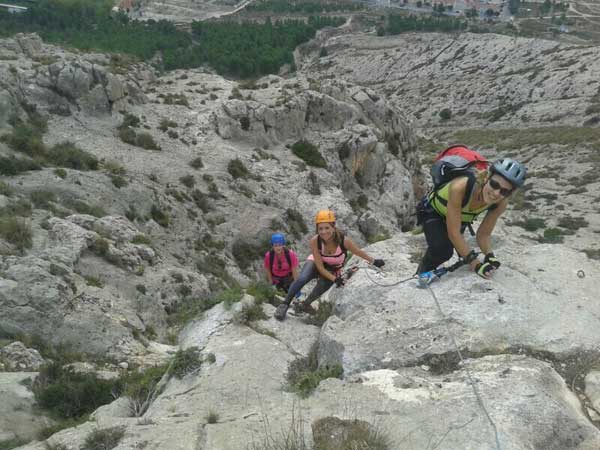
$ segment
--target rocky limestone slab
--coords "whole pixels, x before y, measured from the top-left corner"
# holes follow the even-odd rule
[[[600,413],[600,371],[592,371],[586,375],[585,380],[585,392],[588,398],[598,413]]]
[[[395,370],[384,369],[360,373],[344,382],[332,379],[322,382],[314,396],[310,398],[311,414],[324,416],[328,408],[341,410],[335,415],[342,416],[344,405],[347,411],[345,415],[372,423],[392,438],[392,448],[436,448],[442,450],[469,450],[496,449],[496,429],[500,448],[504,450],[541,449],[556,450],[579,449],[591,450],[600,446],[600,432],[586,418],[576,397],[549,364],[523,356],[500,355],[468,360],[457,371],[436,375],[417,367]],[[481,406],[469,381],[474,382],[485,410]]]
[[[595,300],[595,280],[600,274],[598,263],[588,262],[584,279],[576,275],[582,256],[576,251],[550,245],[531,245],[512,251],[499,246],[496,252],[503,265],[491,280],[484,280],[463,268],[431,285],[445,318],[440,313],[434,299],[428,290],[419,289],[414,280],[388,287],[375,284],[391,284],[413,274],[416,266],[407,260],[408,255],[402,256],[409,244],[409,239],[402,235],[366,249],[390,262],[385,268],[386,278],[378,280],[371,272],[359,271],[343,289],[332,290],[329,298],[336,302],[336,314],[324,325],[320,339],[319,359],[321,363],[341,363],[348,374],[376,368],[391,368],[415,364],[428,355],[444,354],[455,350],[452,339],[447,330],[448,326],[459,347],[470,352],[549,352],[557,358],[564,358],[579,352],[597,352],[600,344],[600,305]],[[561,261],[561,265],[547,265],[548,260]]]
[[[0,442],[18,438],[29,438],[33,439],[36,433],[42,429],[52,424],[52,420],[42,415],[34,409],[35,405],[34,393],[26,386],[34,380],[37,375],[35,372],[0,372],[0,412]]]

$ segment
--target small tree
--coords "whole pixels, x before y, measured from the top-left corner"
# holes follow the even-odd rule
[[[443,108],[439,113],[439,117],[444,121],[448,120],[452,117],[452,113],[450,109],[448,108]]]

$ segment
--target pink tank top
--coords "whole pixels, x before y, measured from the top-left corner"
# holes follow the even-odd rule
[[[345,255],[342,250],[340,246],[337,247],[333,255],[324,255],[325,247],[324,242],[320,250],[320,255],[323,263],[334,268],[338,269],[342,267],[345,261]],[[313,254],[310,254],[307,259],[310,260],[314,260]]]

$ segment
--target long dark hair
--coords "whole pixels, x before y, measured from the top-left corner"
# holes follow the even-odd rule
[[[345,236],[343,232],[338,229],[335,224],[335,222],[330,222],[328,223],[334,227],[334,234],[333,239],[334,243],[338,246],[342,246],[341,245]],[[318,233],[318,228],[319,224],[316,224],[315,229],[316,234],[320,237]]]

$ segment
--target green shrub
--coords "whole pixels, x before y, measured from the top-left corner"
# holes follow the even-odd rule
[[[108,255],[109,247],[109,242],[105,239],[101,237],[97,237],[94,241],[89,248],[95,254],[102,257],[106,257]]]
[[[179,125],[177,123],[171,120],[167,119],[162,119],[159,126],[158,127],[161,131],[165,132],[170,128],[175,128]]]
[[[139,127],[139,126],[141,122],[139,118],[139,117],[129,113],[126,113],[121,124],[118,128],[130,127],[134,127],[132,128]]]
[[[262,246],[260,246],[255,243],[250,242],[243,238],[239,237],[233,242],[231,250],[233,256],[236,261],[237,265],[243,270],[250,268],[253,262],[259,259]]]
[[[257,303],[268,303],[274,305],[278,303],[276,295],[272,285],[264,281],[258,281],[249,286],[246,291],[248,294],[254,297]]]
[[[22,198],[15,201],[11,201],[8,205],[0,209],[0,216],[8,216],[6,217],[14,216],[27,217],[31,216],[32,210],[32,204],[27,200]]]
[[[145,285],[141,284],[137,284],[136,286],[136,290],[142,294],[146,295],[145,294],[147,293],[147,289]]]
[[[189,174],[180,178],[179,181],[185,186],[189,188],[193,188],[195,184],[195,179],[193,175]]]
[[[30,199],[33,204],[38,208],[43,209],[48,209],[50,206],[50,202],[56,202],[56,195],[52,192],[45,190],[41,190],[37,191],[30,192]]]
[[[98,170],[99,163],[97,158],[81,149],[71,142],[63,142],[52,147],[47,154],[47,161],[56,166],[70,168],[78,170]]]
[[[196,189],[191,192],[192,198],[197,207],[205,214],[212,210],[214,208],[210,204],[209,197],[204,193],[197,189]]]
[[[168,365],[160,365],[162,366],[149,367],[142,370],[128,373],[124,375],[119,379],[118,383],[120,391],[130,399],[130,404],[131,412],[136,416],[143,414],[148,405],[148,401],[153,395],[157,394],[156,390],[160,381],[168,369]]]
[[[212,254],[203,258],[199,258],[195,264],[197,269],[202,273],[208,273],[214,276],[219,278],[223,278],[225,272],[225,262],[216,256]]]
[[[528,231],[535,231],[539,229],[545,228],[546,224],[544,219],[540,218],[528,218],[524,220],[512,222],[510,225],[518,226]]]
[[[291,389],[299,395],[304,398],[308,397],[321,381],[327,378],[340,378],[344,375],[342,365],[326,366],[319,368],[317,356],[318,348],[318,341],[311,348],[307,357],[298,358],[289,364],[286,376],[287,382]]]
[[[559,218],[558,222],[558,226],[570,230],[577,230],[580,228],[584,228],[589,225],[588,221],[582,217],[578,217],[567,216]]]
[[[5,240],[11,243],[21,252],[22,252],[27,248],[32,248],[32,232],[30,224],[24,220],[16,217],[0,217],[0,236]]]
[[[334,309],[334,305],[332,302],[324,301],[320,301],[319,306],[314,315],[310,315],[304,319],[304,323],[315,325],[321,328],[325,322],[333,315]]]
[[[439,116],[441,120],[445,121],[450,119],[452,116],[452,111],[448,108],[444,108],[439,112]]]
[[[143,234],[137,234],[132,238],[131,243],[144,245],[151,246],[152,242],[150,238]]]
[[[119,175],[114,174],[110,174],[109,176],[113,185],[117,188],[119,189],[128,185],[128,181],[123,177]]]
[[[174,130],[168,130],[167,135],[172,139],[177,139],[179,136],[179,134]]]
[[[101,288],[105,285],[104,284],[99,278],[92,276],[84,276],[87,285],[90,286]]]
[[[126,169],[122,165],[115,161],[106,161],[102,163],[102,168],[108,172],[109,173],[115,175],[120,175],[122,176],[126,174]]]
[[[307,226],[301,214],[297,211],[293,209],[286,209],[286,221],[292,235],[297,238],[300,238],[309,231]]]
[[[9,185],[2,181],[0,181],[0,195],[5,195],[3,196],[10,197],[14,192],[14,191]]]
[[[81,450],[111,450],[117,446],[125,434],[125,427],[116,427],[95,430],[86,437],[84,444]]]
[[[119,138],[124,142],[131,145],[136,145],[136,136],[137,138],[136,132],[131,128],[129,127],[119,128]]]
[[[186,96],[183,94],[172,94],[170,93],[165,95],[163,99],[163,103],[169,105],[178,105],[185,106],[189,107],[189,103]]]
[[[197,169],[203,168],[204,166],[204,165],[200,156],[198,156],[189,162],[189,164],[192,168]]]
[[[29,439],[19,438],[21,437],[16,437],[6,440],[0,440],[0,450],[8,450],[23,446],[29,442]]]
[[[155,205],[152,205],[151,209],[150,214],[153,220],[163,227],[166,228],[169,226],[170,222],[170,216],[165,212]]]
[[[59,178],[64,179],[66,178],[67,174],[66,170],[65,170],[62,168],[57,168],[53,170],[54,174],[58,176]]]
[[[600,260],[600,249],[583,249],[584,253],[586,254],[589,259]]]
[[[205,418],[205,419],[208,424],[213,424],[218,423],[219,418],[219,414],[216,412],[210,409]]]
[[[72,368],[64,367],[61,362],[54,362],[42,367],[32,387],[36,400],[39,405],[64,418],[75,418],[90,413],[102,405],[110,403],[114,400],[112,392],[116,382],[97,378],[95,374],[75,372]]]
[[[11,176],[17,175],[24,172],[34,170],[40,170],[42,165],[30,159],[26,158],[17,158],[12,155],[8,157],[4,157],[0,156],[0,175]]]
[[[83,201],[78,199],[67,199],[63,202],[64,206],[75,211],[80,214],[87,214],[96,217],[100,218],[106,216],[107,212],[99,205],[90,205]]]
[[[298,157],[304,161],[307,165],[319,168],[326,168],[327,166],[325,159],[322,156],[316,146],[309,142],[304,140],[300,140],[293,144],[291,148],[292,152]]]
[[[222,241],[216,241],[210,233],[204,233],[202,237],[198,238],[194,243],[194,250],[199,251],[212,249],[223,250],[225,247],[225,243]]]
[[[234,317],[234,321],[239,324],[247,325],[254,321],[261,320],[265,320],[268,318],[263,309],[261,302],[256,301],[251,304],[243,304],[242,309],[235,313]]]
[[[538,237],[538,241],[542,243],[562,243],[564,239],[563,232],[558,228],[548,228],[544,230],[543,235]]]
[[[332,416],[320,418],[313,422],[312,426],[315,449],[340,450],[350,449],[363,450],[392,450],[392,443],[390,437],[382,430],[364,421],[355,419],[345,420]]]
[[[228,164],[227,169],[231,176],[235,179],[241,178],[245,179],[249,177],[250,173],[243,163],[239,158],[231,160]]]
[[[136,135],[136,145],[139,147],[150,150],[161,150],[160,146],[155,142],[153,138],[150,134],[145,132],[142,132]]]
[[[243,296],[243,291],[238,287],[227,289],[218,294],[215,299],[218,303],[222,302],[227,310],[235,303],[239,302]]]
[[[25,154],[33,158],[43,159],[46,155],[47,149],[43,141],[42,135],[46,130],[42,130],[32,123],[25,123],[20,121],[13,126],[13,130],[11,134],[6,134],[0,137],[0,141],[6,143],[11,149]]]
[[[178,350],[172,363],[170,373],[177,378],[180,379],[187,375],[200,369],[202,362],[199,349],[196,347],[191,347],[184,350]]]

